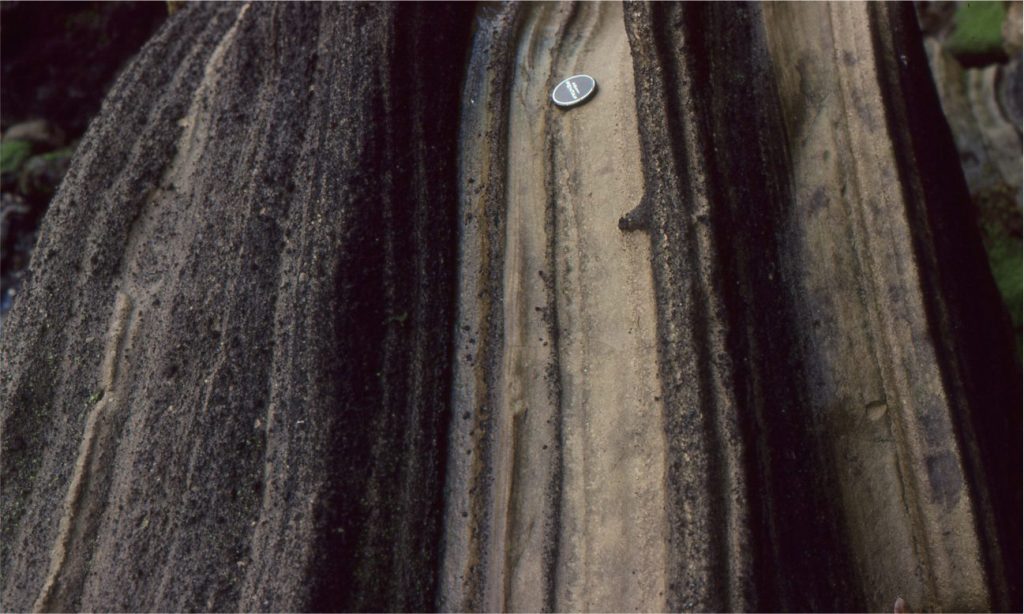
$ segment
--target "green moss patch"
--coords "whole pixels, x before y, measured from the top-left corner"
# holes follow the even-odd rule
[[[0,172],[5,173],[14,173],[27,160],[31,153],[32,146],[29,142],[21,140],[7,140],[0,143]]]
[[[955,30],[945,43],[946,50],[960,61],[965,66],[978,66],[1006,60],[1006,56],[1003,47],[1002,27],[1006,12],[1003,2],[997,1],[974,2],[961,3],[954,18]]]
[[[987,251],[991,269],[998,288],[1009,311],[1013,325],[1017,343],[1018,357],[1022,351],[1022,310],[1024,310],[1024,281],[1022,277],[1024,273],[1024,248],[1020,239],[1016,239],[1012,237],[1003,236],[991,240],[987,246]]]

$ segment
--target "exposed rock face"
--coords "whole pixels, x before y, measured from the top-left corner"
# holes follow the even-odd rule
[[[1020,377],[1004,313],[962,200],[968,198],[952,141],[944,128],[911,7],[891,5],[484,5],[474,18],[463,5],[194,5],[173,15],[119,81],[83,142],[45,220],[29,281],[3,328],[2,596],[4,609],[249,610],[866,610],[889,609],[899,596],[910,609],[1021,609]],[[588,104],[563,112],[547,102],[553,84],[578,71],[594,75],[600,90]]]
[[[6,608],[162,610],[429,609],[432,605],[441,513],[455,254],[455,156],[462,49],[471,17],[452,7],[251,4],[194,6],[175,14],[115,86],[86,138],[48,215],[32,261],[33,278],[4,327],[3,412],[3,600]]]

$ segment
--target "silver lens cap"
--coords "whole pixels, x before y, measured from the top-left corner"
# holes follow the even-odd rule
[[[561,107],[571,107],[581,104],[591,97],[596,90],[596,82],[594,78],[588,75],[581,74],[566,78],[557,85],[552,92],[551,96],[554,103]]]

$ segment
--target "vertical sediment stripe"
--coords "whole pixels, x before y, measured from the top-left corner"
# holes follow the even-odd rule
[[[925,603],[966,609],[968,603],[988,603],[989,596],[977,592],[985,584],[983,568],[974,563],[984,556],[976,534],[952,535],[940,528],[951,524],[977,526],[971,498],[962,495],[969,481],[964,471],[955,422],[956,391],[943,384],[938,362],[942,344],[931,338],[922,282],[927,285],[934,264],[927,261],[927,252],[914,253],[913,230],[924,222],[913,213],[921,198],[912,189],[904,193],[898,175],[900,153],[886,127],[886,113],[877,62],[870,61],[886,51],[871,37],[871,7],[861,3],[830,7],[830,23],[838,56],[866,60],[853,65],[839,63],[838,75],[850,147],[854,150],[852,180],[860,199],[853,208],[854,227],[865,274],[867,295],[873,306],[874,324],[880,342],[879,355],[887,401],[895,410],[894,430],[900,443],[898,448],[916,532],[915,541],[921,557],[927,560]],[[940,580],[956,574],[962,582],[951,583]],[[875,183],[879,177],[885,182],[880,186]]]
[[[544,199],[547,157],[537,145],[546,139],[548,126],[542,119],[549,108],[546,87],[552,76],[555,58],[566,26],[578,8],[575,3],[535,5],[528,12],[516,44],[516,60],[510,101],[505,278],[505,344],[501,388],[506,391],[504,410],[512,419],[511,451],[504,464],[495,468],[509,480],[505,546],[504,609],[512,611],[550,611],[555,608],[554,578],[558,557],[557,537],[559,530],[558,503],[561,484],[558,480],[561,447],[558,439],[559,409],[558,382],[552,371],[558,360],[557,347],[552,335],[550,304],[553,299],[553,288],[547,283],[551,270],[541,255],[546,245]]]
[[[907,206],[914,252],[921,263],[920,270],[925,312],[936,348],[936,361],[951,399],[950,419],[956,433],[965,476],[974,507],[993,609],[1005,610],[1021,609],[1021,585],[1005,579],[1021,577],[1021,477],[1019,456],[1007,442],[1021,432],[1021,413],[1012,409],[1021,406],[1020,371],[1013,368],[1011,338],[994,328],[969,333],[955,323],[997,321],[1005,318],[990,306],[996,303],[978,236],[963,230],[974,223],[969,208],[963,206],[969,197],[954,150],[934,86],[926,69],[928,60],[919,39],[915,14],[904,7],[868,5],[868,21],[876,52],[875,62],[888,130],[894,145],[898,174]],[[923,179],[930,174],[948,179],[942,183]]]
[[[548,340],[550,344],[550,357],[545,376],[548,386],[548,399],[554,409],[551,438],[554,451],[550,463],[551,470],[547,490],[550,509],[546,511],[547,524],[544,530],[546,566],[544,610],[557,612],[560,608],[559,595],[567,580],[564,563],[566,556],[563,543],[565,531],[563,518],[566,471],[565,419],[566,419],[561,360],[563,347],[560,324],[557,290],[559,219],[559,192],[557,188],[558,151],[560,144],[556,136],[559,111],[546,104],[544,110],[544,146],[543,150],[545,203],[544,212],[544,269],[538,273],[546,287],[546,301],[543,308]],[[574,1],[564,13],[555,36],[556,41],[564,40],[567,31],[580,17],[580,3]],[[560,55],[555,44],[551,49],[552,69],[545,84],[545,91],[552,91],[562,77],[558,70]]]
[[[494,469],[501,442],[496,440],[495,425],[502,421],[495,384],[499,379],[504,342],[501,300],[503,290],[506,214],[505,209],[509,82],[514,58],[514,42],[524,10],[516,4],[496,9],[488,6],[478,19],[464,92],[461,131],[463,141],[476,139],[481,148],[464,148],[459,155],[459,215],[461,244],[455,338],[456,362],[453,375],[452,412],[446,483],[445,536],[438,608],[444,610],[500,609],[503,581],[496,586],[487,582],[503,572],[504,551],[496,551],[492,546],[505,535],[496,536]]]
[[[82,577],[68,578],[65,569],[69,552],[83,548],[81,541],[90,530],[95,532],[98,508],[102,509],[102,502],[96,500],[95,492],[90,493],[90,481],[103,482],[106,476],[98,475],[111,469],[95,461],[97,447],[111,447],[117,444],[111,439],[112,427],[109,413],[113,399],[117,373],[133,308],[132,299],[127,295],[119,291],[116,297],[106,338],[106,346],[96,389],[86,421],[78,454],[65,500],[57,534],[50,557],[49,571],[33,607],[36,612],[69,610],[69,598],[74,599],[74,593],[69,594],[68,588],[76,588]],[[79,562],[79,576],[83,573]],[[87,501],[89,493],[94,496]]]
[[[723,444],[736,445],[720,439],[720,413],[730,409],[719,383],[715,381],[708,361],[719,357],[711,352],[718,323],[709,319],[708,279],[713,272],[714,260],[709,258],[706,231],[709,209],[707,190],[701,176],[706,171],[700,153],[701,138],[690,95],[691,78],[684,60],[674,61],[673,41],[661,28],[683,26],[679,7],[640,4],[628,7],[625,20],[635,58],[648,61],[646,65],[636,67],[637,110],[644,160],[645,195],[641,207],[648,207],[656,292],[659,309],[659,362],[665,398],[665,428],[669,447],[666,483],[670,538],[668,607],[677,610],[725,610],[735,606],[722,583],[727,581],[730,563],[725,531],[730,527],[730,506],[726,497],[742,490],[721,488],[729,483],[728,466],[716,457]],[[668,126],[670,137],[656,126]]]
[[[558,610],[658,610],[666,608],[665,441],[661,400],[663,396],[657,369],[655,294],[652,285],[649,238],[642,234],[621,233],[615,224],[625,203],[638,201],[643,190],[640,142],[636,127],[633,64],[619,3],[583,4],[564,35],[555,71],[559,78],[584,72],[595,77],[599,90],[590,102],[568,110],[551,109],[552,167],[552,200],[556,241],[553,246],[564,452]]]
[[[463,189],[465,194],[489,194],[485,165],[500,156],[506,168],[502,198],[504,226],[500,285],[481,283],[486,258],[475,215],[464,216],[460,276],[461,313],[483,313],[489,301],[501,318],[500,369],[474,379],[491,388],[494,412],[487,423],[457,409],[452,424],[452,441],[467,441],[474,430],[493,446],[483,482],[468,479],[474,448],[465,446],[450,455],[449,496],[469,503],[462,516],[456,516],[449,501],[446,566],[471,543],[475,500],[485,502],[493,532],[473,560],[486,566],[476,577],[444,571],[447,595],[475,592],[488,609],[529,610],[656,610],[664,608],[664,457],[654,339],[655,315],[647,237],[621,234],[614,224],[622,204],[640,197],[640,155],[633,109],[631,62],[619,4],[567,4],[524,6],[521,25],[509,44],[494,27],[485,30],[470,60],[468,106],[464,119]],[[500,91],[482,92],[474,66],[495,65],[494,54],[508,43],[514,55],[508,85],[506,140],[495,144],[482,126]],[[590,70],[605,87],[587,104],[567,112],[552,105],[549,92],[561,78]],[[460,364],[487,357],[484,327],[464,318],[456,332]],[[453,396],[471,398],[457,375]],[[443,607],[460,607],[451,599]]]
[[[638,207],[619,222],[625,230],[648,228],[652,240],[661,332],[660,359],[666,393],[666,429],[671,445],[668,490],[674,501],[670,507],[673,555],[670,606],[681,609],[748,609],[756,605],[766,564],[756,561],[755,544],[766,525],[760,511],[765,502],[752,502],[752,476],[758,471],[751,420],[772,420],[758,413],[764,402],[749,394],[751,381],[737,378],[737,360],[743,361],[742,372],[750,376],[750,359],[735,352],[752,346],[744,338],[757,330],[742,288],[759,282],[751,276],[741,241],[746,229],[742,209],[750,198],[779,198],[769,187],[783,180],[757,161],[768,152],[753,145],[748,151],[749,170],[734,166],[732,150],[744,140],[736,132],[755,128],[720,116],[726,103],[744,106],[736,111],[764,124],[762,117],[746,106],[757,104],[771,117],[774,100],[769,86],[756,102],[741,102],[742,93],[766,78],[755,59],[765,52],[755,12],[743,5],[726,18],[715,7],[702,5],[635,5],[626,12],[636,65],[640,132],[644,145],[645,197]],[[740,291],[724,285],[735,282]],[[731,67],[723,72],[718,63]]]
[[[984,598],[993,609],[1015,609],[1020,604],[1020,588],[1011,588],[1004,579],[1020,576],[1020,522],[1007,520],[1006,509],[1020,509],[1021,481],[1018,462],[1005,454],[1007,433],[1020,431],[1020,413],[1009,408],[1020,406],[1020,387],[1011,395],[1004,382],[1020,377],[995,357],[1010,355],[1007,339],[961,334],[954,322],[976,322],[1000,317],[985,308],[991,301],[968,299],[974,295],[985,296],[987,272],[972,264],[982,261],[978,237],[962,231],[974,222],[963,203],[970,197],[952,155],[953,145],[931,80],[922,78],[928,63],[917,35],[915,16],[901,8],[866,5],[862,17],[874,55],[870,68],[877,81],[879,111],[892,146],[892,160],[907,221],[907,258],[914,263],[920,295],[908,304],[915,309],[931,342],[932,355],[910,364],[929,364],[939,377],[925,382],[908,374],[909,394],[921,398],[922,383],[940,391],[923,403],[914,403],[926,410],[903,414],[903,436],[926,441],[925,458],[928,479],[915,488],[924,499],[919,508],[925,526],[972,520],[978,529],[974,539],[939,536],[932,527],[925,533],[928,555],[935,558],[932,599],[944,604],[978,603]],[[984,585],[984,595],[972,594],[970,589],[952,590],[940,579],[955,566],[975,590]],[[980,368],[966,358],[980,352],[993,360],[993,368]],[[925,174],[950,177],[943,187],[922,179]],[[943,398],[943,411],[933,405],[937,396]],[[956,482],[962,482],[964,495],[951,496],[959,488]],[[980,569],[958,562],[972,560]],[[936,520],[934,508],[942,509]],[[961,259],[961,253],[975,256]]]

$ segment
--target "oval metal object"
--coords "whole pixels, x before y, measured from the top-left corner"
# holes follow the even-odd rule
[[[556,105],[563,107],[569,107],[578,105],[586,101],[596,90],[596,82],[594,78],[585,74],[580,74],[569,77],[560,82],[552,91],[551,98]]]

